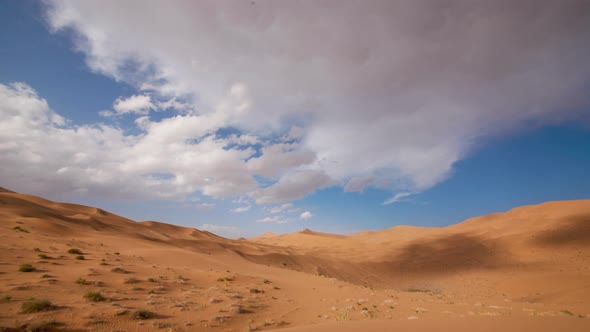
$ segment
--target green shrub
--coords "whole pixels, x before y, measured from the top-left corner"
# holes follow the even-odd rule
[[[30,233],[29,232],[29,231],[19,226],[17,226],[13,227],[14,230],[18,232]]]
[[[26,302],[21,305],[21,312],[24,313],[33,313],[51,310],[55,308],[54,307],[49,300],[39,300],[33,299],[31,300]]]
[[[101,294],[100,292],[89,292],[84,295],[84,298],[90,301],[97,302],[106,300]]]
[[[130,277],[125,279],[124,283],[128,284],[132,284],[139,283],[140,281],[140,280],[134,277]]]
[[[88,283],[89,282],[85,279],[80,277],[80,279],[79,277],[76,281],[77,284],[83,285],[87,285]]]
[[[153,318],[155,315],[154,313],[147,310],[141,309],[139,309],[133,313],[132,318],[138,320],[144,320]]]
[[[28,264],[23,264],[19,267],[19,271],[22,272],[31,272],[35,271],[35,269],[32,265]]]
[[[85,257],[83,255],[79,255],[74,258],[77,260],[85,260]]]
[[[72,248],[67,251],[70,254],[75,254],[79,255],[83,253],[78,249],[74,248]]]

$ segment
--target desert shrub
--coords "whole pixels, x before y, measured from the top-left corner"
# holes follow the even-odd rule
[[[120,273],[129,273],[129,272],[119,267],[114,267],[116,268],[111,269],[111,272]]]
[[[36,252],[41,252],[41,249],[36,247],[37,248],[32,249]]]
[[[21,305],[21,312],[24,313],[33,313],[45,311],[52,310],[54,307],[49,300],[44,299],[42,300],[33,299],[26,302]]]
[[[79,255],[83,253],[78,249],[74,248],[72,248],[67,251],[70,254],[75,254]]]
[[[41,259],[51,259],[53,258],[45,254],[38,254],[38,257]]]
[[[32,265],[28,264],[23,264],[19,267],[19,271],[22,272],[31,272],[35,271],[35,269]]]
[[[9,302],[12,298],[13,297],[8,294],[6,294],[0,298],[0,302]]]
[[[75,282],[78,284],[83,285],[87,285],[88,283],[89,282],[85,279],[80,277],[81,278],[78,278]]]
[[[85,300],[86,299],[94,302],[104,301],[105,299],[101,294],[100,292],[89,292],[84,295]]]
[[[265,278],[263,282],[266,284],[270,284],[272,282],[270,280],[266,279]]]
[[[262,290],[257,289],[253,288],[251,290],[250,288],[250,293],[258,294],[260,293],[264,293],[264,291]]]
[[[153,318],[155,315],[154,313],[147,310],[141,309],[139,309],[133,313],[132,318],[138,320],[144,320]]]
[[[17,226],[13,227],[14,230],[18,232],[30,233],[29,232],[29,231],[19,226]]]
[[[124,283],[128,284],[132,284],[139,283],[140,281],[140,280],[134,277],[130,277],[125,279]]]
[[[154,283],[159,282],[154,278],[148,278],[148,280],[147,278],[148,282],[150,282]]]
[[[85,257],[83,255],[79,255],[74,258],[77,260],[85,260]]]

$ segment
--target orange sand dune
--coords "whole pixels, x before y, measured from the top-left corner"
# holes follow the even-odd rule
[[[230,240],[204,231],[152,221],[136,222],[93,207],[54,202],[0,188],[0,330],[33,328],[36,324],[53,323],[54,330],[141,331],[157,330],[178,331],[243,331],[283,329],[287,331],[421,331],[432,330],[583,331],[590,323],[590,200],[551,202],[471,219],[445,228],[398,226],[380,231],[368,231],[345,236],[305,230],[285,235],[267,234],[252,239]],[[21,307],[32,297],[49,300],[52,304],[47,311],[23,313]],[[147,320],[134,319],[139,308],[155,314]],[[99,302],[83,298],[90,292],[100,293]],[[33,272],[19,272],[21,264],[32,264]],[[78,249],[82,254],[69,254],[68,249]]]

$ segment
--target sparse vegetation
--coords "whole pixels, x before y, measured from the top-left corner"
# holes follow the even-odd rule
[[[339,321],[348,320],[349,318],[348,312],[344,311],[343,312],[339,312],[336,317],[336,320]]]
[[[148,282],[150,282],[154,283],[159,282],[154,278],[148,278],[148,280],[147,278]]]
[[[13,230],[16,230],[14,231],[20,232],[29,233],[29,231],[19,226],[15,226],[14,228],[13,226]]]
[[[38,254],[38,257],[41,259],[51,259],[53,258],[45,254]]]
[[[250,291],[250,293],[258,294],[260,293],[264,293],[264,291],[262,290],[257,289],[253,288],[251,288]]]
[[[36,270],[31,264],[23,264],[19,267],[19,271],[22,272],[32,272]]]
[[[125,279],[124,283],[128,284],[132,284],[139,283],[140,281],[140,280],[134,277],[130,277]]]
[[[83,253],[78,249],[74,248],[72,248],[67,251],[70,254],[74,254],[79,255]]]
[[[120,253],[118,252],[114,252],[115,255],[120,255]]]
[[[75,281],[77,284],[84,285],[88,285],[89,283],[86,279],[79,277],[81,278],[79,278]]]
[[[114,267],[116,268],[111,269],[111,272],[120,273],[127,273],[129,272],[119,267]]]
[[[147,310],[142,309],[138,309],[140,310],[136,310],[132,315],[132,318],[138,320],[145,320],[153,318],[156,315],[152,312]]]
[[[41,249],[36,247],[37,248],[32,249],[36,252],[41,252]]]
[[[8,294],[6,294],[0,298],[0,302],[9,302],[12,298],[13,297]]]
[[[90,301],[97,302],[101,301],[105,301],[106,299],[102,296],[100,292],[89,292],[84,295],[84,298]]]
[[[415,288],[412,288],[404,290],[407,292],[414,293],[418,292],[427,293],[432,293],[432,291],[427,289],[419,289]]]
[[[223,278],[218,278],[217,281],[222,282],[226,281],[230,282],[235,280],[234,279],[233,277],[221,277]]]
[[[79,255],[74,258],[77,260],[85,260],[85,257],[83,255]]]
[[[45,299],[42,300],[32,299],[21,305],[21,312],[24,313],[33,313],[52,310],[54,307],[50,301]]]
[[[571,311],[567,310],[562,310],[561,313],[565,315],[571,316],[575,316],[574,315]]]

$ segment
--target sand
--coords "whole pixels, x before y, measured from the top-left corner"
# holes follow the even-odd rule
[[[136,222],[97,208],[50,201],[0,188],[0,328],[31,328],[40,324],[53,324],[55,330],[80,331],[245,331],[283,329],[287,331],[424,331],[436,330],[476,331],[584,331],[590,323],[590,200],[550,202],[472,219],[444,228],[428,228],[400,226],[380,231],[369,231],[346,236],[305,230],[296,233],[280,235],[269,233],[250,239],[230,240],[199,230],[152,221]],[[34,297],[52,302],[47,311],[24,313],[20,307]],[[154,314],[148,319],[135,319],[137,310],[146,310]],[[100,293],[101,301],[91,301],[83,296],[93,292]],[[31,264],[35,271],[18,272],[22,264]],[[82,254],[67,253],[71,249],[78,249]]]

